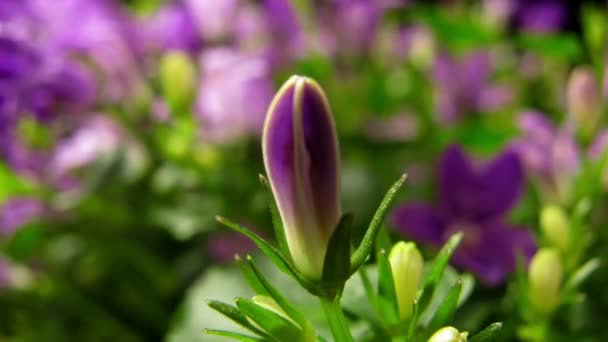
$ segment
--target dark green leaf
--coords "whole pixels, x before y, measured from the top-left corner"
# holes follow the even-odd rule
[[[310,324],[302,313],[291,305],[285,297],[274,287],[270,283],[262,274],[255,263],[254,263],[252,258],[248,255],[247,259],[249,267],[253,274],[257,279],[259,283],[264,289],[266,294],[274,299],[277,304],[293,319],[304,329],[308,329],[310,326]]]
[[[600,264],[600,259],[595,258],[588,261],[576,270],[566,283],[564,287],[565,292],[569,291],[574,290],[597,269],[599,268]]]
[[[389,261],[384,250],[381,250],[378,254],[377,258],[378,270],[378,305],[383,317],[391,324],[395,323],[399,321],[399,312],[394,284],[390,262]]]
[[[427,330],[432,333],[440,328],[450,321],[457,307],[462,287],[462,281],[458,280],[450,290],[441,304],[435,313],[428,326]]]
[[[473,336],[470,340],[470,342],[491,342],[495,340],[498,336],[502,328],[502,323],[498,322],[489,325],[481,331]]]
[[[231,338],[238,341],[245,342],[257,342],[268,341],[264,339],[257,337],[242,334],[233,332],[219,330],[205,329],[204,332],[206,334],[219,336]]]
[[[263,329],[273,337],[280,341],[299,341],[304,334],[302,330],[292,322],[286,318],[249,300],[242,298],[237,298],[236,303],[241,312],[254,321]]]
[[[421,310],[424,311],[429,303],[435,288],[441,278],[446,267],[452,255],[462,239],[462,233],[457,233],[450,237],[447,243],[442,248],[434,260],[424,281],[424,285],[418,300]]]
[[[352,214],[347,214],[342,217],[329,241],[323,267],[322,278],[323,282],[331,286],[340,286],[351,276],[350,267],[350,236],[353,218]]]
[[[208,302],[209,307],[217,311],[230,319],[236,323],[261,336],[266,336],[266,334],[262,331],[250,323],[250,322],[242,312],[237,308],[231,305],[218,301],[213,300]]]
[[[364,236],[360,244],[351,257],[351,273],[354,273],[366,260],[373,248],[377,234],[383,223],[386,215],[393,200],[398,191],[402,186],[408,176],[405,174],[400,177],[400,179],[394,183],[385,195],[380,205],[376,211]]]

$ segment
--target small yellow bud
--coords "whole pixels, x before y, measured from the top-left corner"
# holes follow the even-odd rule
[[[195,66],[188,55],[182,52],[173,51],[166,54],[162,59],[160,63],[160,79],[163,95],[173,111],[182,111],[188,107],[194,96],[194,92],[196,87],[197,73]]]
[[[540,223],[541,229],[544,235],[552,245],[558,248],[561,252],[565,252],[568,250],[570,243],[569,231],[570,227],[568,218],[560,207],[553,205],[543,207],[540,217]]]
[[[411,242],[406,243],[401,241],[393,246],[389,255],[389,260],[391,267],[398,304],[400,317],[403,320],[410,318],[412,314],[414,301],[416,297],[423,271],[424,265],[424,261],[415,244]]]
[[[468,334],[467,332],[460,333],[456,328],[448,326],[449,327],[444,327],[440,329],[432,335],[428,342],[466,342]]]
[[[562,266],[559,254],[555,249],[545,248],[538,251],[531,261],[528,274],[529,280],[529,293],[531,302],[537,311],[543,314],[547,314],[553,311],[559,305],[560,299],[560,291],[563,274]]]

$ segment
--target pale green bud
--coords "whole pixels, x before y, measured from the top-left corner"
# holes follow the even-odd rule
[[[547,248],[539,250],[533,258],[530,264],[528,273],[529,281],[529,295],[532,304],[537,311],[543,314],[547,314],[553,311],[559,305],[560,299],[560,291],[563,274],[562,266],[559,254],[555,249]]]
[[[466,342],[468,334],[467,332],[460,333],[457,329],[453,327],[448,326],[440,329],[432,335],[428,342]]]
[[[189,106],[194,96],[194,92],[196,87],[197,75],[197,71],[193,63],[188,55],[182,52],[172,51],[164,55],[160,63],[160,81],[163,94],[172,111],[177,111],[185,109]]]
[[[389,255],[389,261],[391,266],[395,290],[397,298],[400,317],[403,320],[409,319],[412,314],[414,301],[416,297],[423,271],[424,265],[424,261],[415,244],[411,242],[406,243],[401,241],[393,246]]]
[[[570,235],[569,230],[570,226],[568,218],[564,212],[560,207],[553,205],[549,205],[542,209],[540,217],[540,224],[543,234],[551,244],[559,249],[560,251],[565,252],[568,250],[570,243]]]

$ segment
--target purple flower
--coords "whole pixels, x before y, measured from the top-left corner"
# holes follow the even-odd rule
[[[262,0],[262,8],[264,9],[267,26],[267,30],[271,39],[271,43],[269,47],[269,57],[273,65],[280,65],[295,58],[300,57],[305,46],[305,37],[295,9],[289,0]]]
[[[464,234],[463,239],[452,260],[454,264],[474,272],[487,285],[499,285],[510,271],[514,270],[516,253],[522,253],[527,259],[533,255],[536,247],[531,233],[527,230],[515,227],[505,222],[505,216],[517,202],[522,193],[524,185],[523,171],[517,154],[511,151],[506,151],[484,166],[478,168],[458,146],[451,146],[442,156],[439,168],[439,188],[440,202],[435,206],[419,203],[411,203],[403,205],[394,211],[392,219],[398,230],[415,240],[433,246],[441,246],[453,234],[460,231]]]
[[[521,158],[528,172],[536,177],[542,190],[549,197],[564,199],[568,194],[568,179],[578,171],[580,164],[579,149],[569,128],[558,129],[542,113],[531,111],[525,111],[520,114],[518,121],[522,136],[513,142],[513,146]]]
[[[207,240],[209,253],[213,259],[219,262],[229,262],[233,261],[236,254],[246,253],[255,249],[255,244],[248,238],[244,235],[232,232],[226,233],[217,233],[210,235],[208,242]]]
[[[484,52],[473,52],[459,60],[446,54],[441,54],[436,58],[433,72],[433,76],[436,86],[435,98],[437,111],[440,120],[449,123],[454,122],[466,116],[496,110],[507,104],[510,100],[510,92],[507,87],[489,84],[493,69],[493,64],[489,54]]]
[[[327,99],[319,85],[314,81],[305,77],[292,76],[281,88],[271,103],[266,120],[263,136],[263,151],[265,168],[281,217],[285,231],[286,240],[295,266],[305,275],[313,279],[320,279],[328,243],[341,215],[341,209],[339,187],[339,155],[336,129]]]
[[[515,24],[523,30],[538,33],[549,33],[557,31],[564,25],[567,18],[567,9],[563,2],[558,0],[546,0],[534,1],[520,0],[515,15]]]
[[[32,198],[12,198],[6,201],[0,208],[0,236],[5,236],[13,234],[17,229],[29,223],[35,219],[41,217],[45,211],[44,205],[39,200]]]
[[[261,132],[267,107],[272,97],[273,90],[269,64],[264,58],[245,55],[228,48],[207,49],[200,59],[202,75],[196,106],[196,113],[201,123],[201,132],[203,139],[215,142],[228,142],[247,134],[253,134]]]
[[[165,51],[177,49],[193,53],[197,52],[201,49],[203,40],[200,29],[193,15],[185,5],[181,2],[176,2],[165,5],[161,8],[150,18],[146,18],[142,24],[144,33],[153,50],[163,50]]]

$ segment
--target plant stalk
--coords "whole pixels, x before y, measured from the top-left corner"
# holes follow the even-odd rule
[[[333,299],[326,298],[324,297],[320,297],[320,301],[324,311],[325,316],[327,319],[335,342],[355,342],[352,336],[342,309],[340,305],[340,296],[337,296]]]

